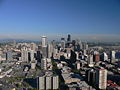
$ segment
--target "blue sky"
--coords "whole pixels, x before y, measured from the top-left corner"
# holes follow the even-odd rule
[[[41,34],[69,34],[67,33],[74,34],[88,34],[86,35],[97,34],[101,35],[104,34],[108,35],[110,34],[119,35],[120,33],[120,0],[0,0],[0,35],[21,35],[19,34],[28,35],[26,34],[32,35],[33,33],[33,36]]]

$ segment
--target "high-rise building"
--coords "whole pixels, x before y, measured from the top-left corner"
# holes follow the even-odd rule
[[[89,67],[93,67],[94,65],[93,59],[93,55],[89,55],[88,58],[88,65]]]
[[[42,36],[42,47],[47,47],[47,37],[46,36]]]
[[[34,58],[35,52],[32,50],[30,50],[30,61],[33,61],[35,57]]]
[[[6,52],[6,60],[13,60],[13,56],[11,51],[7,51],[9,52]]]
[[[61,48],[64,49],[65,49],[65,38],[61,38]]]
[[[96,75],[96,71],[94,69],[90,69],[86,71],[86,77],[87,81],[89,84],[94,86],[95,85],[96,77],[95,79]]]
[[[115,51],[111,51],[110,54],[110,63],[114,63],[115,61],[115,54],[116,52]]]
[[[56,75],[42,75],[44,76],[39,76],[37,79],[37,86],[38,90],[57,90],[59,87],[59,77]]]
[[[53,50],[53,45],[52,44],[48,44],[47,53],[47,57],[50,58],[52,57],[53,52],[54,48]]]
[[[30,46],[31,50],[35,51],[36,49],[36,44],[35,43],[31,43]]]
[[[46,58],[42,58],[41,61],[41,69],[46,70],[47,70],[47,59]]]
[[[100,89],[105,89],[106,90],[107,84],[107,70],[105,69],[97,69],[96,72],[96,86]]]
[[[52,89],[52,77],[50,76],[46,76],[45,80],[46,82],[46,90],[51,89]]]
[[[103,56],[103,61],[107,61],[108,60],[108,56],[104,51]]]
[[[67,41],[70,42],[71,42],[71,35],[69,33],[68,36]]]
[[[38,90],[45,90],[45,76],[41,76],[37,78],[37,86]]]
[[[94,50],[93,61],[95,62],[99,62],[100,60],[100,56],[99,52],[95,51]]]
[[[84,43],[83,41],[82,46],[83,51],[84,49],[87,50],[88,49],[88,45],[85,41]]]
[[[36,67],[36,60],[32,60],[34,61],[31,61],[31,69],[35,69]]]
[[[47,37],[46,36],[42,36],[42,56],[43,58],[47,58]]]
[[[42,55],[40,51],[37,51],[37,55],[36,56],[37,62],[41,63],[41,61]]]
[[[53,89],[58,89],[59,87],[59,77],[57,75],[53,75],[55,76],[52,76],[52,89],[55,90]]]
[[[21,60],[24,62],[28,62],[28,52],[27,47],[23,47],[21,51]]]

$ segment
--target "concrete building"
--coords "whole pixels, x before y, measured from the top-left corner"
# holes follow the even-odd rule
[[[107,70],[105,69],[97,69],[96,72],[96,84],[97,88],[101,89],[105,89],[106,90],[107,84]]]
[[[47,47],[47,37],[46,36],[42,36],[42,47]]]
[[[28,62],[28,51],[26,47],[24,47],[21,51],[21,60],[24,62]]]
[[[47,59],[46,58],[42,58],[41,61],[41,69],[46,70],[47,70]]]
[[[59,87],[59,77],[57,75],[53,75],[55,76],[52,76],[52,89],[58,89]]]
[[[36,67],[36,63],[34,59],[31,63],[31,69],[35,69]]]
[[[45,81],[46,85],[46,90],[51,89],[52,89],[52,77],[50,76],[46,76],[45,79],[46,83]]]
[[[61,48],[64,49],[65,49],[65,38],[61,38]]]
[[[37,78],[37,86],[38,90],[45,90],[45,76],[41,76]]]
[[[46,74],[42,76],[39,76],[37,79],[37,86],[38,90],[55,90],[59,88],[59,77],[56,75],[50,74],[52,75]]]
[[[6,60],[13,60],[13,58],[12,51],[8,51],[7,53],[6,51]]]
[[[35,43],[31,43],[30,46],[31,50],[35,51],[36,49],[36,44]]]
[[[110,54],[110,63],[114,63],[115,61],[115,54],[116,52],[115,51],[111,51]]]
[[[93,55],[89,55],[88,58],[88,65],[89,67],[93,67],[94,65],[93,59]]]

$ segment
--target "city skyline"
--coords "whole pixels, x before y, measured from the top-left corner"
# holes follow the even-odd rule
[[[1,30],[0,38],[14,38],[14,36],[17,38],[26,38],[34,39],[39,37],[44,34],[49,36],[54,35],[52,36],[59,35],[70,34],[74,36],[76,35],[80,35],[87,36],[87,37],[92,36],[89,38],[94,38],[91,40],[107,39],[105,40],[109,42],[109,37],[113,37],[110,40],[112,41],[117,40],[115,41],[119,40],[120,28],[119,24],[120,20],[120,11],[119,13],[120,8],[120,4],[119,0],[112,0],[106,1],[108,0],[96,1],[95,0],[89,1],[88,0],[84,1],[80,0],[75,2],[71,0],[69,1],[62,1],[64,0],[58,1],[53,1],[55,0],[47,1],[37,1],[29,0],[24,1],[18,0],[19,1],[11,0],[13,1],[5,0],[7,1],[1,0],[0,1],[0,21],[1,19],[0,26],[0,32]]]

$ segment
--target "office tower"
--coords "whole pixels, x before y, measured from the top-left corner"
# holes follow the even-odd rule
[[[30,46],[31,50],[35,51],[36,49],[36,44],[35,43],[31,43]]]
[[[35,69],[36,67],[36,63],[35,58],[32,62],[31,60],[31,69]]]
[[[51,89],[52,89],[52,77],[50,76],[46,76],[45,80],[46,82],[46,90]]]
[[[85,48],[87,51],[88,47],[88,44],[85,42],[82,43],[82,47],[83,51]]]
[[[86,71],[86,77],[87,81],[89,84],[94,86],[95,85],[96,77],[96,71],[94,69],[90,69]]]
[[[93,61],[97,63],[98,62],[100,61],[100,56],[99,52],[95,51],[94,50]]]
[[[47,53],[48,56],[46,57],[51,58],[52,57],[53,51],[53,46],[50,42],[50,44],[48,44]]]
[[[37,86],[38,90],[45,90],[45,76],[39,76],[37,79]]]
[[[59,87],[59,77],[57,75],[53,75],[55,76],[52,76],[52,89],[55,90],[53,89],[58,89]]]
[[[35,52],[32,50],[29,51],[30,55],[30,60],[28,61],[33,61],[35,57],[34,58]]]
[[[41,63],[41,61],[42,55],[40,51],[37,51],[37,55],[36,56],[37,62]]]
[[[6,52],[6,60],[13,60],[13,56],[11,51],[7,51],[9,52]]]
[[[106,89],[107,85],[107,70],[105,69],[97,69],[96,72],[96,86],[100,89]]]
[[[42,75],[44,76],[39,76],[37,79],[37,86],[38,90],[57,90],[59,87],[59,77],[56,75]]]
[[[42,38],[42,56],[43,58],[47,58],[47,38],[48,37],[44,36]]]
[[[108,61],[108,56],[104,51],[103,56],[103,61]]]
[[[41,69],[43,70],[47,70],[47,59],[46,58],[42,58],[41,61]]]
[[[61,48],[64,49],[65,49],[65,38],[61,38]]]
[[[46,36],[42,36],[42,47],[47,47],[47,37]]]
[[[114,63],[115,61],[115,54],[116,52],[115,51],[111,51],[110,54],[110,63]]]
[[[24,62],[28,62],[28,52],[27,47],[23,47],[21,51],[21,60]]]
[[[71,42],[71,35],[69,33],[68,36],[67,41],[70,42]]]
[[[89,55],[88,58],[88,65],[89,67],[93,67],[94,65],[93,59],[93,55]]]
[[[54,39],[51,43],[54,49],[56,47],[56,43]]]

